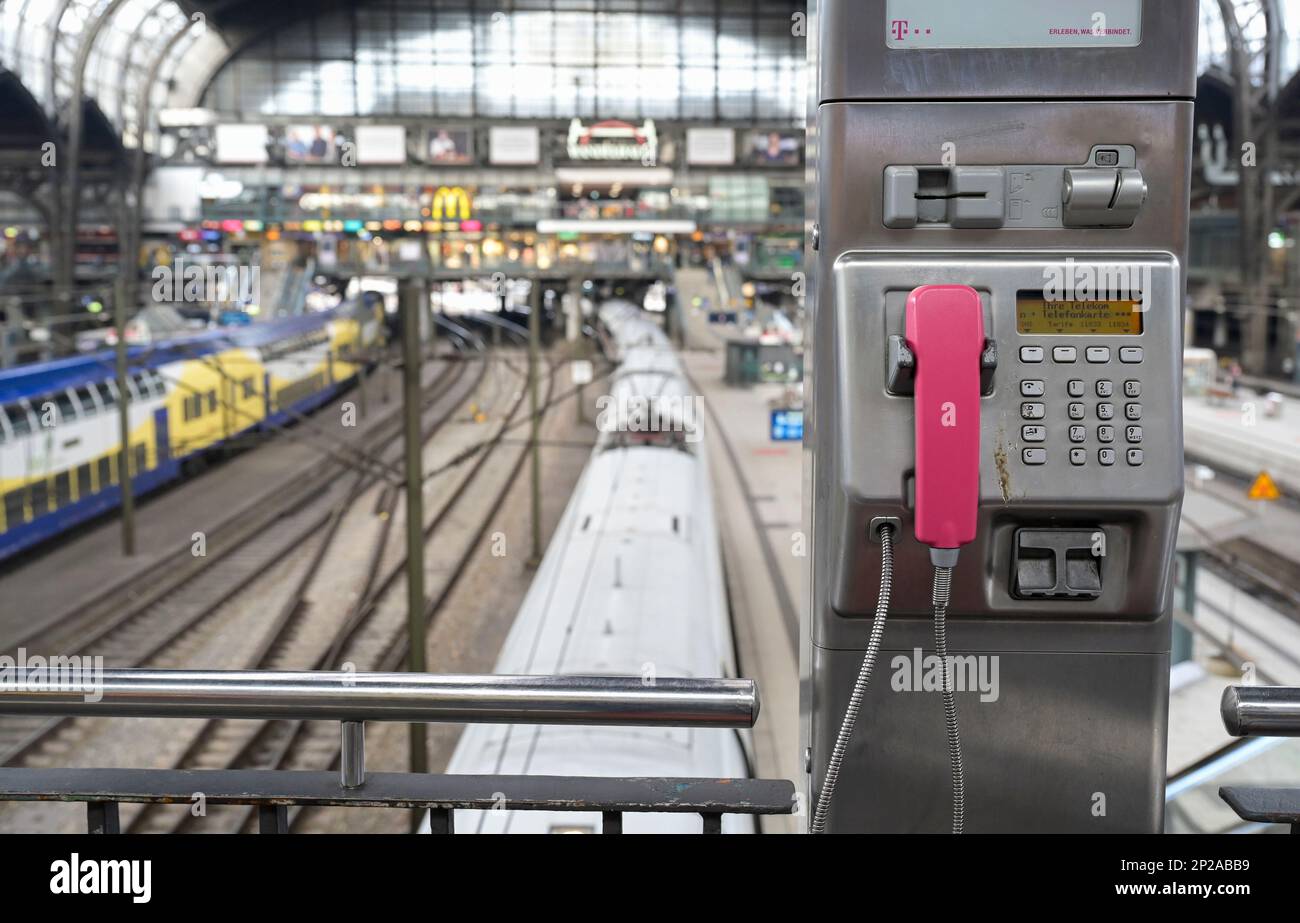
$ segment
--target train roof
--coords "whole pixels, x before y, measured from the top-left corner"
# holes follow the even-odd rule
[[[340,316],[339,309],[241,326],[199,332],[146,345],[128,347],[128,361],[132,372],[198,357],[233,348],[256,348],[317,329]],[[0,404],[6,404],[25,397],[37,396],[113,377],[115,367],[115,350],[107,349],[91,353],[0,370]]]

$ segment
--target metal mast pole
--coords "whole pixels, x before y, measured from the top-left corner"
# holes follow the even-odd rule
[[[127,558],[135,554],[135,524],[133,488],[131,474],[130,422],[129,417],[128,352],[126,339],[127,315],[126,293],[127,287],[125,278],[119,274],[115,282],[114,297],[114,313],[117,339],[115,351],[116,385],[118,393],[119,431],[118,477],[120,492],[122,554]]]
[[[539,437],[539,374],[541,291],[541,279],[534,277],[530,297],[528,371],[531,425],[530,430],[532,549],[529,565],[535,567],[539,565],[542,557]]]
[[[426,644],[424,568],[425,557],[423,523],[423,480],[421,418],[421,317],[427,303],[422,280],[411,278],[402,282],[400,305],[403,343],[403,400],[404,422],[407,556],[408,633],[409,637],[408,670],[413,673],[426,673]],[[420,773],[427,772],[426,726],[421,722],[410,723],[410,771]]]

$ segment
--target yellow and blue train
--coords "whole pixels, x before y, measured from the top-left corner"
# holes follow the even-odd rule
[[[120,471],[119,401],[112,350],[0,371],[0,561],[118,506],[121,480],[129,475],[136,495],[152,491],[180,476],[189,461],[236,437],[287,422],[327,401],[360,371],[365,349],[383,338],[383,310],[362,299],[330,311],[204,332],[129,349],[129,471]]]

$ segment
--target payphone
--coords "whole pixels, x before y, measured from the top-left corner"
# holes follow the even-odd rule
[[[804,633],[804,724],[812,826],[816,831],[1153,832],[1162,827],[1171,611],[1170,577],[1182,493],[1181,350],[1197,20],[1195,0],[984,0],[823,0],[815,5],[815,115],[808,126],[814,231],[810,241],[808,471],[813,542],[811,606]]]

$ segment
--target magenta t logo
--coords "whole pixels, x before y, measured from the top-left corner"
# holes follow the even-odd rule
[[[910,24],[908,20],[892,20],[891,25],[895,39],[900,41],[904,39],[908,32]]]

